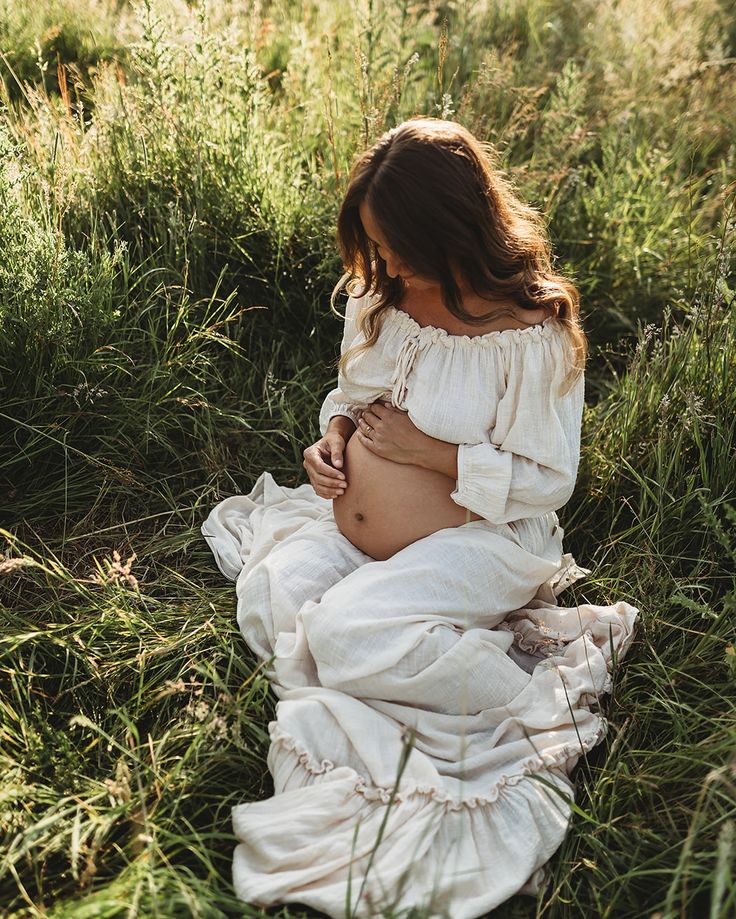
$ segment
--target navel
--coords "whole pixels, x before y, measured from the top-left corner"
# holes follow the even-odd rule
[[[362,521],[364,518],[363,514],[358,512],[358,513],[355,514],[356,519],[360,521]]]

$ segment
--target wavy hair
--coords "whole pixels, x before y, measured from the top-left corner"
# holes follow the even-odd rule
[[[444,304],[451,314],[468,325],[482,324],[500,313],[513,314],[512,308],[497,307],[479,317],[465,312],[453,269],[457,269],[478,297],[510,300],[522,310],[540,310],[564,326],[570,345],[570,367],[562,386],[567,390],[584,369],[588,352],[587,339],[579,321],[579,292],[573,283],[553,271],[551,248],[542,214],[521,201],[498,167],[495,149],[490,143],[480,141],[460,123],[426,116],[415,116],[384,133],[371,147],[357,155],[350,169],[347,188],[338,214],[336,240],[345,271],[330,295],[331,311],[344,319],[335,307],[336,296],[344,288],[357,299],[370,292],[377,297],[361,310],[356,322],[366,341],[347,349],[338,360],[338,370],[344,373],[349,357],[376,344],[387,307],[398,307],[404,292],[404,281],[387,275],[386,264],[365,232],[358,207],[365,201],[392,251],[413,274],[439,283]]]

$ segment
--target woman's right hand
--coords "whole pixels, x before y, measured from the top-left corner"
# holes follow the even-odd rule
[[[344,473],[334,465],[343,465],[346,442],[345,436],[336,431],[328,431],[318,441],[303,451],[304,460],[303,465],[307,472],[310,481],[317,495],[324,498],[333,499],[344,493],[347,483]]]

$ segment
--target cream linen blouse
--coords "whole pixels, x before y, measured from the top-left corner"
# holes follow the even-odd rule
[[[346,415],[357,425],[361,412],[380,398],[407,412],[416,427],[433,438],[458,444],[456,489],[449,495],[455,503],[494,523],[505,523],[559,509],[571,498],[579,463],[581,419],[584,401],[584,377],[582,373],[565,395],[558,391],[569,365],[567,338],[560,323],[550,317],[540,325],[514,330],[496,331],[477,336],[455,335],[435,326],[421,326],[405,311],[389,306],[375,346],[349,359],[345,374],[338,374],[337,386],[324,398],[319,417],[320,434],[325,435],[331,416]],[[371,292],[362,298],[348,297],[341,351],[366,339],[357,327],[358,314]]]

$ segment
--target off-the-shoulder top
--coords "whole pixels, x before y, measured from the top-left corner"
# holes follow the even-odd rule
[[[559,388],[569,368],[569,344],[561,323],[551,317],[538,325],[471,336],[452,334],[435,326],[422,326],[404,310],[389,306],[382,317],[383,322],[376,345],[349,359],[345,374],[338,374],[337,386],[326,396],[320,411],[319,426],[323,436],[332,415],[348,415],[356,425],[362,411],[379,398],[406,412],[414,425],[429,436],[458,445],[456,489],[450,494],[454,502],[497,524],[540,515],[564,506],[573,492],[579,460],[581,423],[584,400],[584,374],[563,394]],[[348,297],[341,351],[366,339],[357,327],[357,316],[366,299]]]

